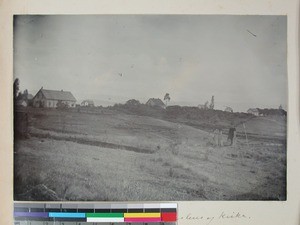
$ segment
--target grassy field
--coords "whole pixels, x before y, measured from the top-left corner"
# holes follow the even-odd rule
[[[15,139],[14,156],[14,186],[15,200],[85,200],[104,201],[205,200],[286,200],[286,121],[277,117],[257,117],[245,123],[246,130],[253,135],[248,141],[243,137],[238,138],[237,145],[233,147],[226,144],[226,136],[224,136],[225,147],[214,147],[212,141],[212,133],[184,124],[146,116],[130,115],[112,110],[93,114],[74,111],[36,109],[29,112],[29,126],[30,138]],[[242,133],[246,131],[243,126],[239,126],[237,130]],[[254,138],[266,135],[269,139]]]

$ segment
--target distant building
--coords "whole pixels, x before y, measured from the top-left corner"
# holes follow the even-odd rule
[[[230,107],[226,107],[224,111],[227,112],[233,113],[233,109]]]
[[[26,107],[32,105],[32,103],[33,95],[31,94],[24,94],[20,93],[17,98],[16,100],[16,104],[17,106],[21,106]]]
[[[94,107],[95,106],[93,101],[91,100],[84,100],[83,102],[82,100],[81,106],[92,107]]]
[[[247,113],[257,116],[259,116],[259,110],[256,108],[251,108],[247,110]]]
[[[74,96],[73,96],[71,92],[67,91],[48,90],[41,88],[33,98],[33,107],[43,107],[48,108],[67,107],[75,107],[76,100]]]
[[[16,100],[16,104],[17,106],[26,107],[28,106],[28,101],[24,99],[18,99],[20,100]]]
[[[150,98],[146,103],[146,105],[154,107],[157,107],[164,108],[165,110],[166,106],[161,99],[157,98]]]

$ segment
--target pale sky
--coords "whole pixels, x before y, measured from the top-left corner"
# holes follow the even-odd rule
[[[85,99],[93,99],[97,105],[107,105],[117,103],[122,103],[133,98],[145,103],[148,99],[153,97],[163,99],[165,93],[169,93],[171,98],[170,104],[196,106],[204,103],[214,95],[216,108],[223,109],[227,106],[232,107],[234,111],[245,111],[249,108],[257,107],[264,108],[277,108],[281,103],[286,109],[287,101],[287,21],[286,16],[235,16],[201,15],[101,15],[55,16],[15,16],[14,21],[14,77],[20,78],[20,90],[28,89],[29,93],[35,94],[42,86],[47,89],[71,91],[79,103]]]

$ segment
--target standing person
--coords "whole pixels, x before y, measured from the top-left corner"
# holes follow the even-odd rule
[[[218,139],[219,133],[219,129],[215,129],[213,133],[213,142],[214,146],[218,146]]]
[[[232,145],[235,146],[237,141],[236,134],[236,128],[232,128],[235,130],[233,130],[233,134]]]
[[[223,138],[222,129],[220,129],[222,128],[218,129],[218,146],[223,146]]]
[[[236,128],[234,127],[232,127],[229,129],[228,136],[227,140],[230,140],[230,146],[235,145],[236,141]]]

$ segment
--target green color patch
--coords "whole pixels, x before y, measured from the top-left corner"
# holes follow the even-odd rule
[[[124,217],[124,213],[86,213],[86,217],[90,217],[105,218],[117,218]]]

